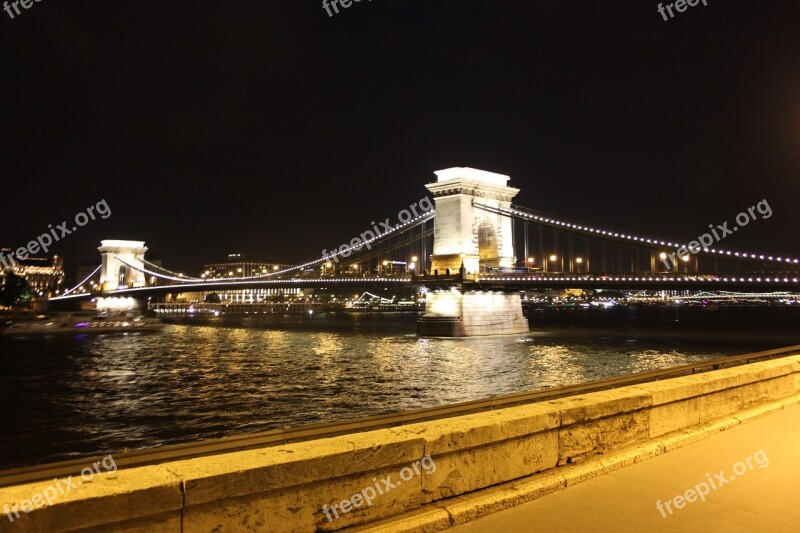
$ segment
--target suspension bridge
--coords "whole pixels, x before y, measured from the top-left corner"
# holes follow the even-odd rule
[[[467,168],[454,168],[436,172],[437,181],[426,185],[435,202],[433,209],[400,219],[405,220],[352,247],[346,246],[321,257],[287,268],[252,276],[187,276],[146,260],[145,242],[104,240],[99,249],[102,261],[90,276],[62,295],[50,299],[54,302],[82,300],[99,296],[150,299],[185,293],[296,288],[317,288],[368,291],[407,287],[426,287],[433,294],[451,291],[512,293],[527,290],[568,289],[591,289],[685,291],[737,291],[742,292],[797,291],[800,286],[800,259],[757,251],[712,247],[575,222],[512,203],[519,190],[508,186],[508,176]],[[676,250],[689,250],[671,265],[667,258],[675,258]],[[86,283],[93,283],[94,290],[87,290]]]

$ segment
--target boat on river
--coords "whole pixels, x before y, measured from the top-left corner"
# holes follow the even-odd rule
[[[164,323],[159,319],[133,315],[103,315],[80,313],[64,313],[53,315],[40,315],[32,319],[12,320],[8,326],[0,332],[3,335],[64,335],[151,332],[159,331],[164,327]]]

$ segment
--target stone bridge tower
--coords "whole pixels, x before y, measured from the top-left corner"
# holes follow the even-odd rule
[[[448,269],[455,274],[463,263],[467,273],[484,272],[490,268],[513,268],[515,261],[512,222],[509,217],[484,210],[472,205],[474,201],[493,207],[510,208],[512,199],[518,194],[519,189],[506,186],[510,176],[469,168],[456,167],[435,172],[438,178],[435,183],[427,184],[426,188],[433,194],[436,210],[433,251],[431,258],[431,269],[443,274]]]
[[[127,265],[139,268],[144,268],[144,255],[147,250],[144,242],[120,240],[103,240],[98,250],[101,254],[102,259],[100,285],[103,292],[113,291],[125,287],[130,288],[146,286],[145,274],[141,271]]]
[[[419,319],[417,331],[420,335],[452,337],[510,334],[527,334],[529,330],[528,320],[524,316],[519,292],[488,291],[472,290],[462,276],[460,291],[452,286],[453,282],[447,271],[452,275],[459,273],[462,263],[466,274],[478,274],[492,268],[513,268],[515,260],[512,218],[476,207],[473,202],[481,203],[493,208],[510,208],[512,200],[520,190],[507,186],[509,176],[468,168],[459,167],[436,172],[437,182],[425,185],[434,196],[436,208],[433,253],[431,257],[432,280],[445,275],[445,284],[427,294],[425,315]]]

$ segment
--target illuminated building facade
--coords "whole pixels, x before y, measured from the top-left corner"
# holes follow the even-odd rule
[[[30,257],[24,260],[14,259],[11,268],[7,269],[0,269],[0,277],[4,277],[6,271],[10,271],[26,280],[35,296],[45,296],[49,294],[57,294],[62,288],[64,280],[63,258],[59,256],[55,255],[51,258],[43,257]],[[7,255],[13,250],[7,249],[1,249]]]

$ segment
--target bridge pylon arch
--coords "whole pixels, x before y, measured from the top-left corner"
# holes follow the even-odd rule
[[[434,240],[431,268],[436,275],[461,273],[462,281],[464,274],[475,274],[493,268],[513,268],[516,261],[514,250],[513,221],[508,215],[477,207],[472,202],[477,199],[486,206],[499,209],[510,209],[512,200],[520,190],[508,186],[509,176],[470,168],[457,167],[435,172],[438,181],[425,186],[434,196],[436,211],[434,226]],[[427,293],[425,315],[419,319],[417,330],[420,335],[454,337],[505,334],[527,334],[529,330],[528,320],[523,313],[519,292],[469,290],[462,285],[461,289],[435,290]]]
[[[143,241],[111,240],[103,240],[98,250],[102,258],[100,280],[101,292],[107,292],[117,290],[121,288],[130,288],[143,287],[147,284],[144,272],[144,256],[148,248]]]
[[[510,209],[512,200],[521,190],[507,186],[509,176],[466,167],[455,167],[435,172],[438,180],[425,186],[433,194],[436,208],[433,253],[431,257],[431,270],[458,272],[463,263],[466,272],[474,274],[492,268],[513,268],[516,260],[515,256],[511,218],[503,214],[495,213],[473,206],[473,199],[492,207]]]

